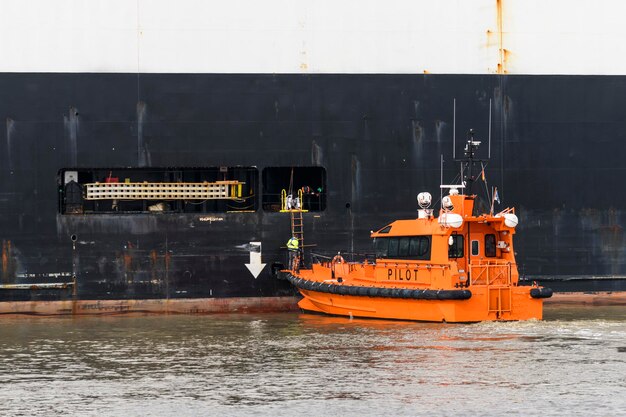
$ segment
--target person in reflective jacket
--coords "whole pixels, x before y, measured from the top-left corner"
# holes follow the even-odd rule
[[[294,269],[294,262],[295,260],[298,255],[299,247],[299,243],[298,239],[294,236],[292,236],[287,243],[287,248],[289,252],[289,265],[290,269]]]

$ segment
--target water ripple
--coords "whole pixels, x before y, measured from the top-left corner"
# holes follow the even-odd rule
[[[346,319],[302,314],[79,318],[3,318],[0,322],[0,415],[54,416],[58,415],[108,416],[125,415],[167,416],[226,415],[363,415],[526,415],[624,415],[626,379],[626,313],[623,308],[594,308],[546,310],[546,321],[461,325]]]

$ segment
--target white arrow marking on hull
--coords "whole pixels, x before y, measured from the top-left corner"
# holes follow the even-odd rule
[[[245,265],[253,276],[256,279],[266,265],[265,263],[261,263],[261,242],[250,242],[250,263],[246,264]]]

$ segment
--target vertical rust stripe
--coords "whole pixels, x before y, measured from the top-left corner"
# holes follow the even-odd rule
[[[506,72],[504,66],[505,62],[504,57],[503,32],[503,7],[502,0],[496,0],[497,16],[498,43],[499,60],[497,73],[502,74]]]

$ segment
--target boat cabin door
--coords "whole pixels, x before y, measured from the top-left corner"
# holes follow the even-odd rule
[[[450,236],[449,245],[449,259],[456,259],[458,269],[460,273],[466,275],[469,283],[483,283],[486,277],[484,269],[486,265],[481,265],[484,258],[484,247],[482,243],[484,235],[479,233],[461,234],[453,234]]]
[[[469,270],[469,278],[471,283],[477,283],[486,284],[485,280],[486,278],[484,267],[478,266],[482,263],[481,261],[484,257],[483,248],[481,243],[483,239],[483,234],[471,233],[468,235],[470,236],[467,247],[468,249],[467,259],[469,259],[468,272]]]
[[[449,258],[452,260],[456,260],[458,269],[461,274],[467,276],[468,268],[466,256],[467,251],[465,243],[465,237],[463,234],[459,234],[453,233],[449,239]]]

